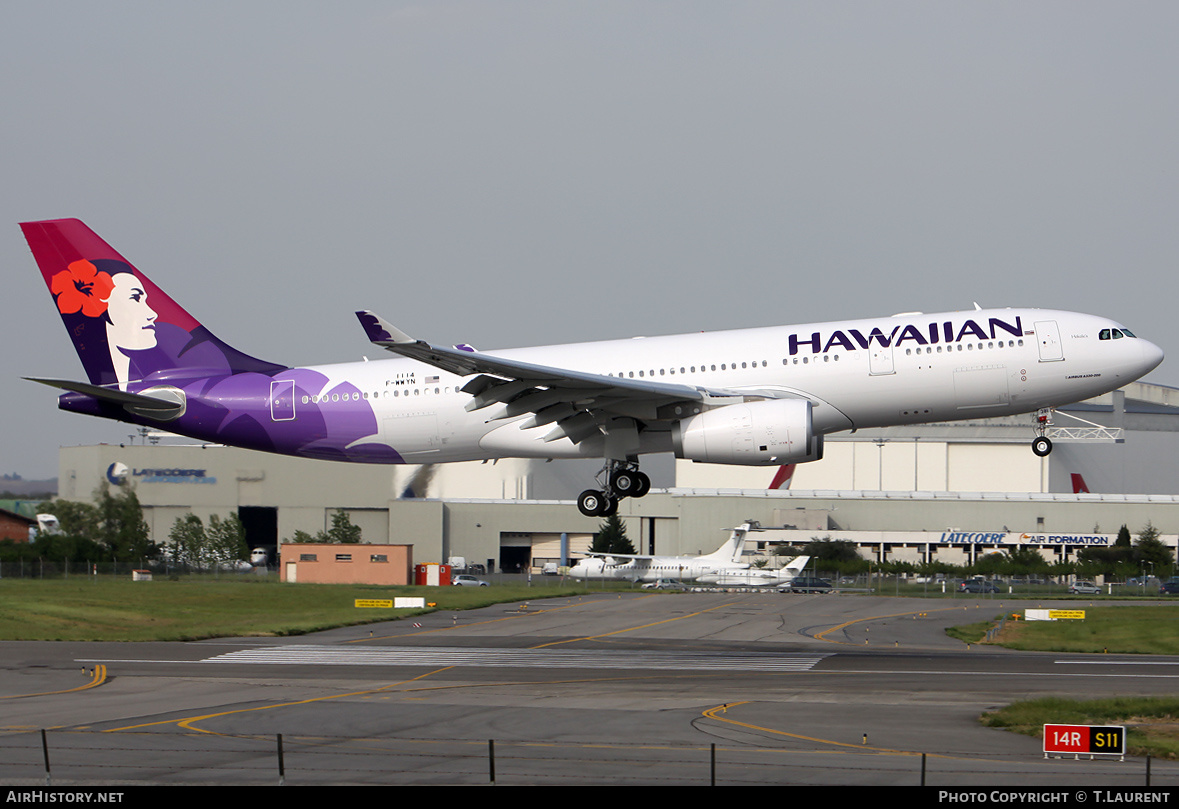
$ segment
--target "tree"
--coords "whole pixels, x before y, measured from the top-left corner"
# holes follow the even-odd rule
[[[169,534],[168,551],[173,561],[179,564],[203,568],[208,563],[205,530],[202,520],[194,514],[190,513],[175,520]]]
[[[248,553],[245,537],[245,530],[237,514],[231,512],[229,516],[223,520],[215,514],[210,517],[209,524],[206,533],[208,543],[212,557],[219,562],[225,562],[245,560]]]
[[[224,520],[217,515],[211,515],[207,529],[198,516],[190,513],[175,521],[170,533],[169,549],[172,557],[177,563],[191,565],[199,569],[208,569],[220,564],[244,559],[247,551],[243,527],[237,515],[232,513]]]
[[[296,530],[288,542],[299,544],[315,543],[320,544],[359,544],[362,539],[362,531],[360,527],[353,524],[345,511],[339,509],[333,515],[331,528],[325,531],[319,531],[313,536],[302,530]]]
[[[1002,572],[1013,575],[1045,574],[1049,568],[1049,563],[1034,547],[1020,546],[1009,551],[1007,555],[1008,567]]]
[[[1138,569],[1147,564],[1151,565],[1156,575],[1166,575],[1170,570],[1174,562],[1174,558],[1170,549],[1160,538],[1160,531],[1149,522],[1139,533],[1133,548],[1133,557]]]
[[[361,540],[361,528],[353,524],[345,511],[341,509],[335,512],[332,517],[332,527],[325,532],[319,532],[316,538],[317,542],[337,544],[358,544]]]
[[[1114,547],[1120,547],[1131,548],[1131,536],[1127,526],[1124,523],[1120,528],[1114,543]]]
[[[91,503],[55,499],[38,504],[37,512],[51,514],[57,517],[63,535],[91,540],[98,541],[101,533],[98,509]]]
[[[105,484],[100,484],[95,493],[96,504],[102,529],[102,538],[117,561],[135,561],[156,556],[160,549],[151,541],[149,528],[143,517],[142,507],[132,486],[120,487],[118,495],[112,495]]]
[[[592,553],[604,553],[635,554],[635,548],[627,536],[625,524],[617,514],[608,517],[602,522],[590,548]]]
[[[104,558],[132,562],[155,557],[160,549],[151,539],[147,524],[143,517],[142,507],[133,488],[129,486],[122,488],[113,496],[105,484],[100,484],[94,493],[94,503],[75,502],[58,499],[40,504],[39,510],[57,517],[64,535],[101,543],[105,548]]]
[[[811,557],[811,563],[815,570],[847,574],[859,574],[869,569],[869,561],[861,557],[854,542],[847,540],[832,539],[829,535],[823,538],[813,537],[803,550],[804,554]]]
[[[59,563],[82,562],[100,562],[106,558],[105,548],[99,543],[85,537],[63,534],[39,534],[31,544],[31,549],[36,557]]]

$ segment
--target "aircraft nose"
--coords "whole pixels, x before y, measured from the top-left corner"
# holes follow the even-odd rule
[[[1142,374],[1144,375],[1158,366],[1164,360],[1164,353],[1160,347],[1146,340],[1141,340],[1142,366]]]

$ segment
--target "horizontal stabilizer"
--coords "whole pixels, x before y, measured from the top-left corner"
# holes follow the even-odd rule
[[[153,393],[162,395],[148,395],[124,391],[75,381],[25,377],[28,380],[63,390],[78,393],[111,403],[120,405],[130,412],[150,418],[164,421],[174,419],[183,413],[186,405],[183,392],[175,388],[151,389]]]

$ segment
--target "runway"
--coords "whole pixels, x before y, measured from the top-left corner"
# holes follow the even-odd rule
[[[615,784],[966,785],[1073,787],[1086,784],[1144,786],[1145,761],[1045,761],[1038,740],[979,726],[980,712],[1032,695],[1174,694],[1179,683],[1179,659],[1018,653],[960,643],[945,636],[945,626],[978,622],[1023,605],[997,600],[931,600],[822,595],[688,593],[604,595],[504,605],[463,613],[441,612],[415,619],[286,638],[244,638],[188,643],[4,643],[0,686],[0,777],[7,784],[45,784],[40,729],[45,729],[53,785],[82,784]],[[1154,760],[1150,778],[1155,787],[1179,784],[1179,765]]]

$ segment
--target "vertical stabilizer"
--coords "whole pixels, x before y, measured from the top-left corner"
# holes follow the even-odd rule
[[[284,366],[264,362],[239,352],[218,339],[80,220],[63,219],[22,223],[21,228],[92,384],[127,389],[128,382],[214,375],[247,372],[274,373]]]

